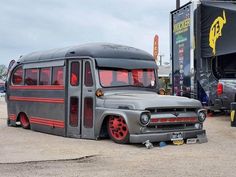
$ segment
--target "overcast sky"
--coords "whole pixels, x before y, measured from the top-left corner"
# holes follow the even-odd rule
[[[175,0],[35,0],[0,0],[0,64],[8,65],[9,60],[14,59],[18,59],[20,55],[23,55],[34,51],[45,50],[64,47],[93,42],[105,42],[123,44],[139,48],[144,50],[152,54],[153,40],[155,34],[158,34],[160,39],[160,54],[164,54],[164,60],[169,61],[169,12],[175,9]],[[189,0],[181,0],[181,4],[185,4]]]

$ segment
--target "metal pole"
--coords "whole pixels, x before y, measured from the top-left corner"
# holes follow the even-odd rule
[[[176,9],[179,9],[180,7],[180,0],[176,0]]]

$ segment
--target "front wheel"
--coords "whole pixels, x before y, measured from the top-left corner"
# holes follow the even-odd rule
[[[129,132],[128,127],[123,117],[119,116],[110,116],[108,120],[107,125],[108,133],[111,139],[115,142],[120,144],[124,144],[129,143]]]
[[[30,127],[30,123],[28,117],[27,118],[26,114],[22,113],[21,112],[19,116],[21,125],[24,129],[29,129]]]

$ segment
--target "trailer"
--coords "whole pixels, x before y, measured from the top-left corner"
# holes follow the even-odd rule
[[[231,92],[230,96],[222,96],[222,92],[218,91],[223,88],[219,80],[229,80],[236,79],[236,52],[236,35],[234,34],[236,30],[236,25],[235,21],[236,17],[236,6],[233,2],[215,1],[194,1],[188,3],[176,10],[172,11],[170,16],[171,26],[170,35],[171,33],[171,49],[172,71],[172,93],[175,95],[189,97],[197,99],[205,106],[211,110],[221,110],[230,109],[230,102],[235,101],[236,97],[236,92],[231,89],[227,92]]]

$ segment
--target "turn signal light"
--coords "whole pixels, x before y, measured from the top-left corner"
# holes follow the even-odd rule
[[[96,93],[95,93],[97,97],[100,97],[104,95],[103,91],[101,89],[97,89]]]

